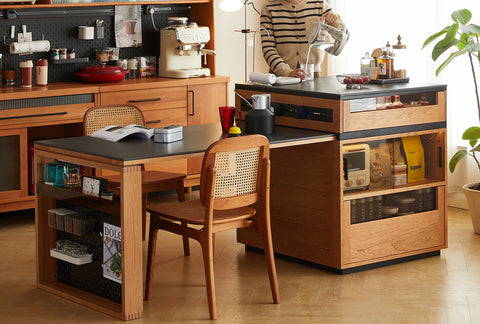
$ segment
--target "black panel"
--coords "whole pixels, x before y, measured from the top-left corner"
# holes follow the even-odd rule
[[[15,35],[22,30],[22,25],[27,25],[27,32],[32,32],[32,40],[41,40],[43,35],[45,40],[49,40],[52,48],[75,48],[76,58],[88,57],[91,61],[69,64],[49,64],[49,82],[67,82],[81,79],[75,73],[80,72],[83,67],[97,64],[94,49],[106,47],[115,47],[113,5],[104,7],[64,8],[32,9],[15,9],[17,18],[7,19],[7,10],[3,10],[3,14],[0,18],[0,37],[5,35],[7,45],[3,44],[3,38],[1,42],[0,51],[3,55],[2,64],[3,70],[7,69],[7,59],[12,69],[17,71],[16,85],[20,83],[19,62],[26,60],[31,60],[35,61],[39,59],[50,58],[50,53],[35,53],[27,55],[10,54],[8,44],[17,39],[10,39],[10,28],[13,24],[16,29]],[[142,14],[142,32],[143,46],[135,48],[120,48],[120,58],[131,58],[137,56],[159,56],[159,33],[154,29],[150,15]],[[156,8],[160,8],[164,10],[156,10],[154,16],[155,25],[158,29],[167,26],[167,20],[169,16],[180,16],[189,17],[189,5],[155,5]],[[104,39],[84,40],[78,39],[78,25],[94,26],[97,19],[104,19]],[[142,6],[143,13],[146,6]]]

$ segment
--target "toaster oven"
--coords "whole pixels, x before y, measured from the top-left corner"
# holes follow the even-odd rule
[[[343,145],[343,162],[344,184],[344,190],[364,189],[370,184],[370,148],[368,144],[352,144],[352,145]]]

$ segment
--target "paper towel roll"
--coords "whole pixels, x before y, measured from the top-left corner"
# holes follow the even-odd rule
[[[41,41],[19,42],[15,42],[11,43],[9,49],[11,54],[18,54],[36,52],[48,52],[50,49],[50,42],[47,40],[41,40]]]
[[[249,77],[251,82],[257,82],[269,84],[275,84],[276,80],[276,76],[275,75],[270,73],[266,73],[252,72]]]

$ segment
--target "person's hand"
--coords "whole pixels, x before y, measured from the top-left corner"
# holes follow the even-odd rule
[[[302,69],[296,69],[291,72],[290,71],[289,77],[291,77],[300,78],[302,81],[305,80],[306,76],[306,72]]]
[[[329,11],[322,17],[324,22],[327,24],[331,25],[337,22],[339,19],[338,15],[331,11]]]

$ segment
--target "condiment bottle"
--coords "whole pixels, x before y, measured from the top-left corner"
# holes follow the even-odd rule
[[[48,60],[46,59],[41,59],[36,61],[35,66],[36,84],[39,85],[47,85],[48,81]]]
[[[127,63],[127,67],[129,71],[129,78],[131,79],[135,79],[137,76],[137,60],[133,58],[134,59],[128,59]]]
[[[28,60],[20,62],[21,85],[21,87],[32,87],[32,81],[33,67],[33,63],[31,60]]]
[[[361,71],[361,75],[372,77],[374,77],[375,64],[375,60],[370,55],[367,51],[364,57],[362,57],[360,61]]]
[[[404,104],[400,101],[400,97],[399,95],[395,95],[394,98],[394,102],[392,103],[392,107],[395,108],[403,108],[404,106]]]
[[[388,49],[384,47],[383,51],[383,55],[377,59],[377,78],[380,79],[389,79],[393,78],[393,59],[388,53]]]

